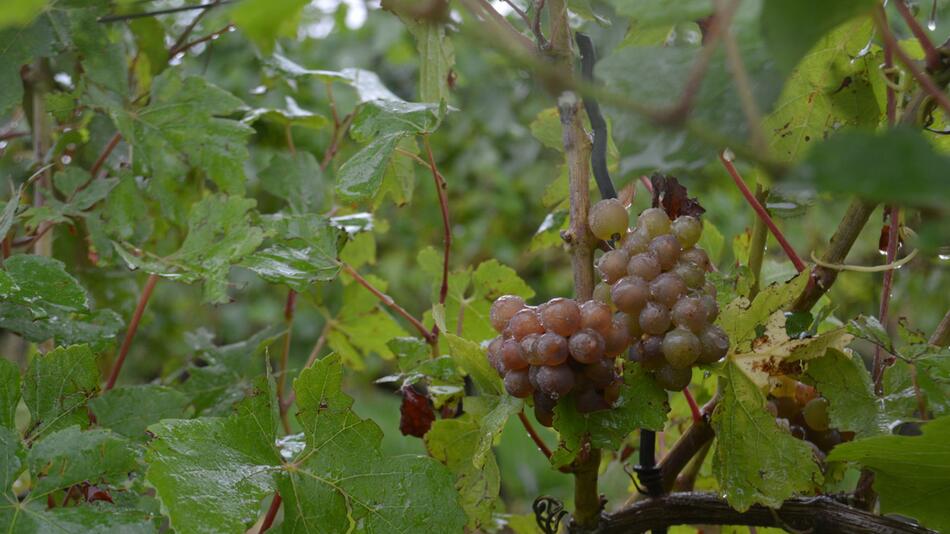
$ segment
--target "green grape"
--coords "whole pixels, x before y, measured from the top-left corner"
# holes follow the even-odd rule
[[[660,275],[649,284],[649,290],[650,296],[653,301],[663,305],[668,308],[672,308],[676,303],[687,291],[686,285],[680,277],[674,273],[667,272]]]
[[[639,314],[618,313],[614,316],[619,322],[625,326],[630,338],[631,342],[639,340],[643,333],[639,323]]]
[[[631,257],[627,265],[627,274],[638,277],[646,281],[650,281],[657,277],[662,271],[660,263],[655,256],[649,253],[641,253]]]
[[[701,346],[701,352],[697,363],[704,364],[711,364],[717,362],[727,354],[729,349],[729,342],[728,335],[719,326],[713,325],[708,325],[698,335]]]
[[[533,389],[529,381],[527,368],[519,370],[511,370],[504,376],[504,386],[509,395],[519,398],[526,398],[532,394]]]
[[[610,306],[596,300],[591,300],[583,303],[580,308],[581,312],[581,327],[592,329],[598,332],[602,335],[606,335],[609,331],[611,327],[612,315]]]
[[[678,369],[667,364],[663,366],[654,373],[654,377],[657,384],[668,391],[680,391],[688,386],[692,376],[692,372],[690,368]]]
[[[513,295],[504,295],[493,302],[490,309],[490,321],[495,330],[502,334],[508,325],[511,318],[525,307],[525,301],[520,297]]]
[[[597,332],[591,329],[584,329],[572,335],[568,341],[569,353],[578,362],[590,364],[601,360],[604,355],[606,343],[603,336]]]
[[[611,285],[604,282],[600,282],[594,287],[592,298],[596,301],[606,304],[608,306],[612,306],[611,295]]]
[[[662,270],[666,271],[672,269],[675,265],[681,253],[681,245],[674,236],[667,234],[656,236],[650,243],[649,250],[657,259],[660,264]]]
[[[625,250],[618,249],[608,251],[601,256],[597,264],[598,271],[604,281],[611,284],[627,274],[627,264],[629,260],[629,256]]]
[[[645,305],[650,296],[650,285],[644,280],[635,276],[627,276],[617,281],[613,286],[611,290],[611,299],[614,305],[618,310],[629,313],[638,313]]]
[[[525,368],[529,365],[522,351],[520,342],[514,339],[507,339],[501,346],[501,355],[502,361],[507,369],[512,370],[520,370]]]
[[[700,239],[702,232],[702,224],[699,219],[689,216],[683,215],[674,220],[671,226],[673,234],[685,249],[694,246]]]
[[[699,247],[694,247],[692,248],[687,248],[681,252],[680,257],[681,261],[694,264],[700,267],[705,271],[709,269],[710,264],[709,257],[703,249]]]
[[[674,305],[671,311],[671,316],[674,324],[680,327],[688,329],[695,333],[701,332],[706,327],[707,323],[706,309],[699,298],[693,297],[685,297],[678,300]]]
[[[670,310],[661,304],[653,302],[648,302],[639,315],[639,323],[643,332],[647,334],[658,335],[664,334],[669,328],[671,323]]]
[[[591,207],[588,217],[588,223],[591,231],[596,238],[603,240],[609,240],[614,238],[614,236],[622,236],[626,233],[629,221],[629,216],[625,207],[618,199],[605,199],[598,202]]]
[[[548,332],[552,332],[565,337],[569,336],[580,329],[581,317],[580,307],[574,299],[556,298],[548,302],[541,310],[540,315],[541,323]]]
[[[630,256],[646,252],[648,250],[651,239],[648,235],[641,231],[635,230],[626,235],[621,244],[621,248]]]
[[[541,335],[538,340],[537,345],[538,358],[543,366],[553,366],[563,364],[566,360],[568,356],[568,348],[567,339],[552,332],[548,332]]]
[[[684,262],[680,261],[672,270],[672,272],[678,275],[684,282],[689,289],[699,289],[705,284],[705,273],[703,269],[692,263]]]
[[[648,236],[652,239],[657,236],[664,234],[669,233],[671,225],[669,218],[663,209],[659,208],[648,208],[641,213],[639,217],[637,226]]]
[[[514,338],[520,340],[532,333],[541,334],[545,332],[538,314],[536,308],[525,308],[513,315],[508,323],[508,327],[505,330],[506,335]]]
[[[821,397],[817,397],[808,402],[802,409],[802,414],[805,424],[811,429],[819,432],[828,430],[830,423],[830,419],[828,411],[829,404],[827,400]]]
[[[705,310],[706,320],[711,323],[718,317],[719,309],[715,296],[707,294],[698,297]]]
[[[675,328],[666,334],[663,339],[662,348],[664,356],[669,365],[678,369],[687,368],[691,366],[700,355],[701,347],[699,339],[689,330],[682,328]]]
[[[654,371],[659,369],[667,364],[662,348],[664,338],[661,336],[647,336],[641,341],[639,350],[640,354],[639,362],[642,368],[650,371]]]
[[[796,418],[799,414],[801,410],[800,406],[795,401],[792,397],[775,397],[772,401],[776,407],[777,417],[791,420]]]
[[[575,384],[575,378],[574,371],[566,365],[560,365],[558,366],[543,366],[538,372],[536,380],[540,391],[544,392],[549,397],[556,400],[563,396],[568,394],[573,388]]]

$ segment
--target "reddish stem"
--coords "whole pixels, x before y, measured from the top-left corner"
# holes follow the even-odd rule
[[[0,141],[5,141],[16,138],[28,136],[30,135],[30,131],[11,131],[0,134]]]
[[[642,183],[648,192],[652,194],[653,190],[653,186],[648,177],[641,175],[640,178],[641,183]]]
[[[742,194],[769,229],[793,264],[798,272],[804,271],[806,267],[802,261],[771,218],[766,210],[750,191],[733,163],[720,154],[720,160],[736,184]]]
[[[408,321],[425,339],[430,344],[434,345],[437,337],[431,333],[422,323],[394,301],[392,298],[373,286],[369,281],[364,278],[354,269],[350,265],[343,263],[342,270],[349,275],[358,283],[369,291],[381,301],[385,305]]]
[[[928,70],[933,71],[939,68],[941,61],[940,53],[936,49],[925,31],[910,11],[904,0],[898,0],[894,3],[898,12],[918,41],[925,55],[926,65]]]
[[[687,387],[682,390],[682,392],[689,406],[691,411],[692,417],[694,423],[700,423],[703,419],[700,408],[697,403],[695,399],[692,395],[688,387]]]
[[[14,240],[11,243],[13,247],[19,247],[30,246],[41,238],[53,228],[54,224],[52,223],[43,223],[37,232],[37,233]]]
[[[118,356],[112,368],[111,372],[104,390],[107,391],[113,388],[123,365],[150,297],[158,280],[158,275],[154,274],[150,274],[146,282],[129,325],[124,339],[120,348]]]
[[[225,33],[229,32],[234,26],[233,24],[229,24],[224,27],[203,37],[194,40],[183,44],[170,50],[168,56],[173,57],[178,54],[184,52],[197,45],[214,39]]]
[[[552,455],[552,452],[534,428],[530,421],[522,410],[518,415],[519,419],[527,432],[538,448],[545,456],[546,458],[550,459]]]
[[[444,231],[443,239],[444,243],[443,266],[443,274],[440,292],[439,303],[444,304],[446,300],[448,289],[449,267],[450,252],[452,239],[446,191],[447,185],[443,177],[437,168],[429,140],[427,135],[423,135],[423,143],[427,153],[429,166],[432,174],[438,196]],[[434,329],[434,333],[438,331]]]
[[[272,525],[280,508],[282,501],[282,499],[279,493],[275,491],[273,499],[264,518],[258,531],[258,534],[261,534],[269,529]]]
[[[877,28],[880,31],[885,44],[891,48],[901,62],[921,86],[923,90],[927,92],[946,113],[950,115],[950,99],[936,84],[931,77],[921,70],[919,66],[901,49],[893,33],[888,26],[883,14],[883,9],[877,9],[874,16]]]
[[[122,137],[121,133],[116,132],[103,149],[95,161],[90,169],[90,173],[91,177],[90,181],[95,179],[99,171],[111,153],[115,148],[121,139]]]
[[[286,325],[286,333],[284,337],[284,343],[278,371],[279,375],[277,386],[277,396],[279,403],[282,424],[286,433],[290,433],[291,429],[287,413],[287,405],[284,400],[289,361],[289,355],[291,346],[292,330],[295,308],[297,292],[291,288],[287,295],[284,311],[284,317]]]

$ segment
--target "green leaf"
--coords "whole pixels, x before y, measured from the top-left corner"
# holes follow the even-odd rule
[[[705,0],[610,0],[609,3],[616,9],[618,14],[634,18],[638,24],[646,27],[668,25],[679,22],[699,20],[713,13],[713,4]]]
[[[403,134],[399,133],[391,133],[377,138],[355,154],[340,167],[336,191],[342,201],[350,203],[362,202],[372,198],[377,194],[382,184],[384,175],[392,155]]]
[[[419,97],[422,102],[438,103],[442,101],[448,101],[450,93],[449,82],[455,61],[454,50],[451,39],[446,35],[445,25],[427,21],[418,22],[406,17],[401,18],[415,38],[419,57]]]
[[[53,339],[59,345],[89,344],[94,351],[99,352],[114,344],[117,335],[125,325],[123,321],[113,310],[98,310],[88,313],[70,312],[54,309],[44,310],[45,316],[38,319],[28,307],[9,303],[0,303],[0,327],[16,332],[31,341],[38,343]]]
[[[765,410],[766,398],[756,385],[731,361],[724,366],[723,396],[712,417],[712,425],[718,438],[713,458],[713,472],[730,505],[741,513],[756,503],[776,508],[786,499],[798,493],[809,493],[820,484],[822,477],[809,445],[778,428],[774,417]]]
[[[79,285],[78,281],[66,272],[63,262],[44,256],[23,254],[10,257],[3,264],[14,286],[8,293],[0,295],[10,302],[26,305],[38,316],[44,316],[50,308],[68,311],[86,311],[88,304],[88,298],[84,289]],[[0,286],[1,292],[4,286]]]
[[[231,14],[234,22],[265,54],[269,54],[273,49],[275,39],[282,36],[294,36],[300,21],[303,8],[308,2],[304,0],[244,0],[232,9]]]
[[[85,403],[99,392],[99,373],[97,358],[88,345],[75,345],[67,347],[59,347],[45,354],[36,354],[31,361],[23,381],[23,399],[31,414],[30,435],[39,436],[74,425],[85,428],[89,421]]]
[[[795,301],[807,284],[809,279],[809,272],[805,271],[785,283],[772,284],[759,292],[751,303],[744,297],[739,297],[723,308],[716,322],[729,336],[732,346],[732,352],[739,353],[748,351],[751,347],[751,342],[756,338],[756,328],[764,324],[773,313],[786,307]]]
[[[107,428],[130,439],[143,440],[147,439],[146,427],[163,419],[181,418],[189,402],[188,397],[179,391],[161,385],[139,385],[114,388],[91,400],[88,405],[96,417],[97,423],[100,427]]]
[[[443,336],[448,347],[448,352],[457,364],[473,381],[478,390],[484,394],[491,395],[502,395],[504,390],[501,380],[496,372],[488,362],[486,350],[476,343],[444,331]]]
[[[592,447],[616,450],[622,445],[631,432],[637,428],[662,430],[669,408],[666,392],[655,383],[651,376],[637,365],[626,365],[621,396],[611,409],[585,414],[578,413],[572,396],[567,397],[555,406],[554,428],[560,433],[559,447],[552,456],[551,461],[555,468],[570,464],[577,456],[587,439]]]
[[[326,127],[329,123],[329,119],[323,115],[301,108],[294,99],[288,96],[285,101],[287,108],[257,108],[249,110],[241,121],[249,125],[261,120],[278,124],[285,127],[300,126],[316,130]]]
[[[226,288],[230,266],[256,250],[263,240],[265,233],[251,222],[251,211],[257,203],[252,199],[215,194],[206,197],[192,207],[188,223],[189,232],[178,251],[164,258],[146,259],[138,256],[126,246],[116,244],[116,249],[132,269],[140,268],[147,272],[188,283],[204,279],[204,297],[206,302],[218,303],[227,301]]]
[[[240,265],[253,271],[269,282],[285,284],[299,291],[304,291],[316,282],[333,280],[338,274],[340,266],[337,256],[340,231],[324,218],[314,215],[293,215],[291,216],[280,216],[271,221],[271,226],[276,234],[273,244],[246,257]]]
[[[173,528],[179,532],[209,533],[222,532],[243,532],[257,520],[261,500],[274,491],[273,473],[279,470],[281,456],[275,445],[277,420],[273,412],[272,391],[268,383],[262,380],[238,407],[237,412],[226,418],[202,418],[190,420],[165,420],[147,428],[156,437],[150,444],[146,459],[149,466],[145,479],[154,487]]]
[[[29,26],[24,28],[7,28],[0,31],[0,114],[5,115],[10,108],[22,100],[23,92],[23,85],[20,75],[20,68],[34,58],[48,55],[55,41],[52,30],[46,17],[40,17]]]
[[[148,106],[140,109],[126,109],[104,97],[92,98],[95,104],[106,108],[121,133],[129,144],[136,147],[136,168],[143,167],[159,178],[176,180],[190,167],[201,169],[224,193],[239,194],[245,192],[243,164],[248,157],[246,138],[254,129],[238,121],[218,117],[239,111],[244,106],[240,99],[196,76],[184,77],[178,69],[168,68],[154,79]]]
[[[941,531],[950,530],[950,510],[946,505],[946,490],[950,485],[950,417],[940,417],[922,426],[922,436],[878,436],[841,444],[835,447],[828,457],[829,461],[854,461],[875,472],[874,488],[880,496],[881,514],[899,513],[916,518],[926,526]]]
[[[374,353],[385,359],[390,359],[394,357],[387,344],[389,340],[407,335],[405,331],[390,314],[383,310],[378,298],[361,285],[354,283],[350,283],[345,287],[342,299],[343,305],[332,325],[328,338],[328,346],[335,352],[351,367],[357,370],[364,370],[364,358],[368,355]],[[366,279],[379,290],[385,292],[388,286],[386,282],[372,275],[366,275]]]
[[[851,18],[870,11],[875,5],[874,0],[836,0],[832,1],[812,0],[765,1],[761,14],[762,36],[766,47],[780,68],[786,73],[791,71],[820,38],[835,27]],[[816,13],[822,14],[816,18]]]
[[[46,8],[47,0],[18,0],[7,4],[2,12],[0,12],[0,28],[4,28],[10,26],[23,26],[29,23]]]
[[[18,366],[13,362],[6,359],[0,358],[0,427],[15,430],[15,416],[20,397],[20,374]],[[7,487],[0,485],[0,489]]]
[[[49,434],[31,447],[28,457],[29,466],[34,479],[34,485],[30,495],[30,499],[39,498],[56,490],[63,489],[82,482],[88,482],[93,484],[126,478],[128,473],[134,471],[137,466],[136,456],[125,439],[118,436],[107,430],[99,429],[83,431],[77,426],[71,426],[62,430]]]
[[[878,76],[879,53],[873,53],[856,57],[871,37],[873,23],[868,19],[860,19],[841,26],[820,39],[789,76],[774,110],[764,121],[763,130],[767,133],[770,147],[775,155],[783,161],[797,161],[808,147],[818,143],[842,127],[852,126],[873,128],[879,123],[881,112],[871,85],[873,77]],[[770,1],[769,6],[780,3]]]
[[[15,429],[4,427],[0,427],[0,498],[6,498],[14,482],[27,465],[25,460],[26,452]]]
[[[498,438],[508,419],[522,409],[522,401],[506,395],[501,396],[469,397],[464,400],[466,411],[461,417],[453,419],[439,419],[425,435],[425,444],[430,455],[444,464],[456,476],[456,487],[461,497],[461,504],[469,519],[467,525],[469,529],[485,528],[492,523],[492,514],[500,488],[500,472],[491,447]]]
[[[419,151],[416,139],[410,136],[404,136],[398,142],[395,150],[399,157],[392,157],[386,169],[381,187],[374,203],[374,209],[380,205],[384,196],[389,195],[392,201],[398,206],[407,205],[412,199],[416,181],[416,169],[414,161],[401,152],[419,155]]]
[[[22,188],[11,189],[11,195],[5,204],[1,214],[0,212],[0,235],[5,236],[7,235],[15,220],[19,204],[20,196],[22,192]]]
[[[519,296],[525,299],[529,299],[535,296],[535,291],[523,280],[519,277],[514,269],[502,264],[494,259],[481,262],[472,275],[473,290],[476,296],[492,301],[501,296],[510,294]]]
[[[125,509],[102,501],[76,506],[46,510],[46,504],[20,505],[13,504],[6,510],[0,504],[0,521],[4,520],[4,511],[10,515],[11,523],[9,529],[18,534],[42,534],[52,532],[67,534],[149,534],[158,533],[161,522],[161,516],[140,510]]]
[[[822,357],[810,360],[802,377],[803,381],[817,388],[821,395],[829,400],[829,412],[832,427],[842,430],[855,431],[859,437],[874,435],[886,432],[887,427],[880,410],[880,403],[874,394],[870,375],[860,359],[840,350],[831,348]]]
[[[388,136],[394,134],[420,134],[434,131],[438,126],[440,118],[440,109],[438,105],[423,103],[407,102],[400,99],[380,99],[370,101],[361,106],[356,113],[350,133],[355,140],[362,141],[374,140],[380,136]]]
[[[306,434],[306,447],[294,461],[295,468],[278,474],[280,492],[284,500],[284,532],[309,532],[318,527],[337,531],[353,528],[369,533],[436,531],[441,532],[459,532],[466,521],[450,473],[436,461],[424,456],[408,455],[385,457],[380,449],[382,432],[371,420],[360,419],[352,410],[353,400],[341,391],[343,369],[339,356],[332,355],[317,361],[311,368],[304,370],[294,382],[299,410],[297,417]]]

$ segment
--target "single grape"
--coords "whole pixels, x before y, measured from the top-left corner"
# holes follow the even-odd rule
[[[647,251],[650,243],[650,237],[642,231],[635,230],[627,234],[621,244],[621,248],[631,256],[642,253]]]
[[[705,308],[706,320],[711,323],[718,317],[719,309],[715,296],[707,294],[700,295],[700,300],[704,308]]]
[[[613,305],[612,304],[611,297],[611,285],[604,282],[599,282],[595,287],[593,291],[593,300],[603,303],[609,306]]]
[[[619,398],[621,394],[623,385],[623,380],[617,379],[606,387],[603,389],[603,398],[609,405],[613,405]]]
[[[811,431],[807,432],[808,440],[815,444],[820,450],[826,453],[831,451],[835,446],[843,441],[841,435],[837,429],[830,429],[823,431]]]
[[[661,336],[647,336],[641,341],[640,364],[643,369],[647,370],[654,371],[659,369],[667,364],[662,348],[664,338]]]
[[[702,224],[699,219],[689,216],[683,215],[674,220],[671,225],[672,233],[683,246],[687,248],[695,245],[700,239],[702,232]]]
[[[707,325],[706,309],[698,297],[684,297],[677,301],[674,305],[671,311],[671,316],[674,324],[680,327],[688,329],[695,333],[701,332]]]
[[[511,318],[505,331],[507,335],[520,341],[529,334],[543,334],[545,331],[542,325],[536,309],[530,308],[525,308],[518,312]]]
[[[647,235],[651,238],[664,234],[669,233],[671,225],[670,219],[662,208],[648,208],[639,215],[637,226]]]
[[[778,417],[789,419],[794,419],[800,413],[800,408],[793,398],[789,397],[776,397],[772,400],[776,407]]]
[[[802,413],[805,423],[811,430],[822,431],[828,430],[830,424],[830,420],[828,412],[828,401],[821,397],[817,397],[808,402],[802,409]]]
[[[557,366],[544,366],[538,372],[536,379],[540,390],[553,399],[558,399],[563,396],[568,394],[573,388],[575,384],[575,378],[574,371],[564,364]]]
[[[503,377],[507,371],[507,369],[504,365],[501,354],[501,346],[505,340],[500,336],[498,336],[489,343],[487,351],[488,360],[493,369],[498,373],[500,377]]]
[[[616,376],[614,360],[606,359],[602,359],[584,367],[583,374],[596,389],[604,388],[615,380]]]
[[[541,364],[537,348],[537,343],[540,338],[540,334],[532,333],[525,337],[520,341],[523,356],[526,362],[531,365],[541,365]]]
[[[668,391],[680,391],[688,386],[692,376],[691,368],[678,369],[669,365],[665,365],[657,370],[654,375],[656,383]]]
[[[605,348],[604,355],[608,358],[613,358],[623,353],[630,344],[631,341],[628,328],[624,319],[617,313],[614,317],[612,321],[611,329],[607,336],[604,336],[605,342]]]
[[[700,355],[698,359],[698,363],[703,364],[711,364],[717,362],[727,354],[729,349],[729,342],[728,335],[719,326],[713,325],[709,325],[700,332],[698,337],[702,347]]]
[[[583,303],[580,308],[581,312],[581,327],[592,329],[604,335],[610,331],[612,316],[610,306],[601,302],[595,300],[591,300]]]
[[[523,353],[520,342],[514,339],[506,339],[501,347],[501,357],[505,367],[511,371],[525,369],[529,364]]]
[[[671,319],[669,310],[664,305],[653,302],[648,302],[639,315],[639,323],[644,333],[655,335],[662,335],[668,330],[671,324]]]
[[[689,330],[682,328],[675,328],[666,334],[663,339],[663,353],[666,360],[672,367],[680,369],[690,367],[696,360],[699,356],[702,348],[699,339]]]
[[[643,333],[643,332],[639,324],[639,314],[630,314],[619,312],[613,317],[625,326],[630,338],[631,342],[639,340]]]
[[[694,247],[690,248],[687,248],[681,252],[680,257],[681,261],[699,266],[701,268],[705,271],[709,269],[710,263],[707,253],[701,247]]]
[[[676,264],[681,252],[681,245],[673,235],[667,234],[656,236],[650,243],[649,250],[657,259],[660,264],[662,270],[667,271],[673,268]]]
[[[490,309],[490,321],[495,330],[502,334],[508,325],[511,318],[525,307],[525,301],[521,297],[513,295],[504,295],[493,302]]]
[[[537,343],[538,358],[541,364],[545,366],[552,366],[559,365],[565,362],[568,356],[568,344],[565,338],[552,332],[548,332],[541,335]]]
[[[598,202],[591,207],[588,217],[588,223],[591,231],[597,239],[606,240],[612,239],[617,235],[623,235],[626,233],[629,221],[629,216],[625,207],[618,199],[605,199]]]
[[[795,398],[798,403],[803,406],[814,399],[818,398],[818,393],[815,388],[806,384],[800,382],[796,382],[795,389]]]
[[[622,249],[615,249],[606,252],[600,258],[597,264],[597,267],[602,279],[606,282],[611,284],[626,275],[627,265],[630,256]]]
[[[689,289],[699,289],[705,284],[705,273],[703,269],[692,263],[680,261],[671,271],[681,277]]]
[[[646,281],[650,281],[657,277],[662,271],[660,263],[655,256],[649,253],[641,253],[631,257],[627,265],[627,273],[632,276],[636,276]]]
[[[674,273],[667,272],[660,275],[651,282],[649,286],[650,297],[653,301],[663,305],[668,308],[672,308],[681,297],[686,294],[686,285],[680,277]]]
[[[556,298],[548,302],[543,308],[540,313],[541,323],[548,332],[552,332],[565,337],[569,336],[581,328],[581,315],[580,308],[574,299]]]
[[[540,365],[531,365],[528,369],[529,382],[531,383],[532,387],[536,390],[538,389],[537,380],[537,374],[541,367]]]
[[[556,399],[551,398],[538,389],[536,389],[533,396],[534,400],[534,411],[537,421],[542,425],[549,428],[553,425],[554,409],[556,405]]]
[[[575,405],[578,412],[584,414],[590,413],[601,410],[608,409],[610,406],[596,390],[592,389],[588,389],[588,390],[577,393],[575,397]]]
[[[599,333],[591,329],[584,329],[571,336],[568,343],[570,355],[577,361],[590,364],[599,361],[603,357],[605,349],[605,341],[603,336]]]
[[[650,296],[650,286],[644,279],[634,276],[627,276],[617,281],[613,286],[611,290],[611,298],[614,305],[618,310],[629,313],[637,313],[643,308]]]
[[[519,370],[511,370],[504,376],[504,386],[509,395],[519,398],[526,398],[532,394],[533,388],[529,380],[527,368]]]

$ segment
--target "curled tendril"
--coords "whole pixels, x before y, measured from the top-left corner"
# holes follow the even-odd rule
[[[568,513],[560,501],[550,496],[540,496],[534,502],[532,506],[538,526],[545,534],[557,534],[562,520]]]

